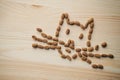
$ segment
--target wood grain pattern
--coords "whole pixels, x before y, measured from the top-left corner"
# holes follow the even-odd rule
[[[92,1],[84,0],[75,0],[74,2],[71,0],[51,0],[53,1],[47,0],[0,0],[0,80],[34,80],[32,79],[39,80],[92,80],[119,80],[120,78],[120,46],[119,48],[120,42],[119,44],[120,38],[120,9],[119,11],[120,5],[120,1],[118,0],[90,0]],[[95,26],[94,33],[92,39],[92,44],[93,46],[97,44],[99,44],[104,41],[108,42],[108,45],[106,49],[102,49],[102,48],[97,52],[94,53],[110,53],[114,54],[115,58],[113,59],[100,59],[92,58],[93,63],[98,63],[98,62],[104,65],[105,66],[104,70],[98,70],[92,69],[90,65],[82,61],[78,58],[75,60],[71,62],[61,59],[57,51],[50,50],[50,51],[36,49],[36,50],[31,47],[31,44],[34,43],[34,42],[31,37],[34,34],[38,36],[40,36],[40,34],[36,31],[36,27],[41,27],[44,31],[45,32],[53,36],[57,26],[60,19],[60,15],[64,12],[65,12],[69,13],[71,20],[77,20],[84,24],[89,18],[89,17],[93,17],[95,20]],[[64,29],[62,31],[63,34],[60,35],[60,38],[65,40],[68,38],[67,36],[63,36],[66,28],[68,27],[76,32],[71,32],[71,36],[68,36],[71,38],[75,38],[77,37],[73,35],[78,35],[82,30],[78,29],[80,28],[75,28],[71,27],[65,23],[64,25]],[[85,46],[86,37],[81,42],[77,41],[76,40],[76,44],[80,44],[81,46]],[[84,35],[87,35],[87,31],[88,30],[84,31]]]

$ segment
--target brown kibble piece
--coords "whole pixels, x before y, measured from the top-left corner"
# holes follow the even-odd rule
[[[97,69],[98,67],[98,65],[94,64],[92,64],[92,68],[93,68]]]
[[[38,32],[42,32],[42,29],[40,28],[36,28],[36,29]]]
[[[67,24],[70,24],[70,19],[68,17],[66,20]]]
[[[44,49],[49,50],[50,49],[49,46],[44,46]]]
[[[47,34],[46,34],[42,32],[41,35],[43,38],[47,38]]]
[[[74,23],[75,25],[80,26],[80,22],[76,21],[74,21]]]
[[[79,39],[83,39],[84,35],[82,33],[79,35]]]
[[[70,25],[74,25],[74,21],[70,21],[69,24]]]
[[[83,56],[80,58],[84,61],[88,60],[87,59],[87,57]]]
[[[57,46],[58,44],[58,43],[54,41],[52,44],[52,45]]]
[[[61,46],[55,46],[56,49],[61,49]]]
[[[106,54],[101,54],[102,57],[108,57],[108,55]]]
[[[104,68],[102,64],[98,64],[98,67],[99,69],[103,69]]]
[[[94,54],[92,53],[88,53],[89,58],[90,57],[94,57]]]
[[[56,30],[55,36],[58,37],[59,36],[59,32],[57,31]]]
[[[47,43],[48,42],[47,39],[42,39],[42,42]]]
[[[64,45],[66,43],[64,41],[60,40],[59,39],[59,44]]]
[[[56,38],[52,38],[54,42],[55,41],[58,41],[58,38],[54,37]]]
[[[47,34],[47,39],[50,39],[51,41],[52,37],[53,36],[48,35]]]
[[[62,21],[65,17],[65,14],[63,13],[61,16]]]
[[[32,38],[35,40],[37,40],[37,37],[34,35],[32,35]]]
[[[74,49],[77,51],[75,52],[80,52],[82,50],[79,48]]]
[[[82,51],[87,51],[87,48],[82,48]]]
[[[70,56],[68,54],[66,57],[70,62],[72,60]]]
[[[53,45],[49,46],[49,48],[55,50],[56,48],[56,46],[51,46]]]
[[[108,54],[109,59],[110,58],[114,58],[114,57],[112,54]]]
[[[69,35],[70,31],[70,29],[67,29],[66,31],[66,35]]]
[[[82,52],[82,55],[86,57],[88,57],[88,54],[86,52]]]
[[[62,54],[61,57],[61,58],[66,59],[66,55]]]
[[[104,42],[100,44],[102,45],[101,46],[104,48],[108,45],[106,44],[108,43]]]
[[[43,49],[44,47],[45,46],[39,45],[38,44],[38,48]]]
[[[92,47],[88,47],[88,51],[90,52],[94,51],[94,48]]]
[[[75,54],[71,56],[73,57],[71,58],[76,59],[77,58],[77,54]]]
[[[82,57],[82,55],[79,51],[78,53],[78,56],[81,57]]]
[[[95,48],[96,51],[100,50],[99,49],[99,45],[96,45]]]
[[[69,13],[66,13],[64,14],[66,19],[69,17],[68,14]]]
[[[33,44],[32,45],[33,48],[37,48],[38,46],[39,45],[35,43]]]
[[[63,20],[60,20],[59,23],[59,25],[63,25]]]
[[[92,18],[91,17],[88,21],[89,24],[95,21],[94,20],[93,18]]]
[[[91,40],[91,34],[88,34],[88,40]]]
[[[59,25],[57,28],[58,33],[61,29],[61,27]]]
[[[89,64],[91,64],[93,62],[89,59],[88,59],[85,61]]]
[[[71,45],[68,47],[74,50],[75,48],[75,46],[73,45]]]
[[[89,47],[91,46],[91,42],[89,41],[88,40],[86,44],[88,48]]]
[[[91,28],[90,27],[89,34],[92,34],[93,33],[93,29]]]
[[[90,28],[94,28],[94,23],[91,23],[90,26]]]
[[[63,53],[61,49],[58,49],[58,53],[62,55]]]
[[[63,45],[66,47],[69,47],[68,43],[67,43]]]
[[[82,25],[84,24],[80,24],[80,27],[84,30],[85,30],[85,26]]]
[[[93,55],[97,58],[101,58],[101,55],[99,54],[95,54]]]
[[[71,50],[67,48],[68,49],[65,49],[66,52],[71,53]]]

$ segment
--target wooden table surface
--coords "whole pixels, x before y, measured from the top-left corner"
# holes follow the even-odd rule
[[[0,80],[120,80],[120,1],[118,0],[0,0]],[[70,19],[79,21],[83,24],[91,17],[93,17],[95,22],[95,26],[91,42],[93,46],[102,42],[106,41],[108,44],[107,48],[104,49],[100,47],[100,51],[96,51],[93,53],[103,53],[112,54],[116,57],[114,59],[104,58],[99,59],[93,58],[90,59],[95,63],[99,63],[104,65],[104,69],[103,70],[97,69],[92,69],[91,65],[90,65],[78,58],[76,60],[72,60],[71,62],[67,60],[61,59],[60,56],[57,51],[52,50],[46,51],[48,50],[33,49],[31,45],[31,44],[35,42],[31,37],[32,35],[36,35],[40,37],[40,32],[39,34],[36,30],[37,27],[41,27],[45,33],[49,34],[53,36],[54,36],[55,31],[57,26],[60,19],[61,14],[63,13],[65,12],[69,13]],[[76,37],[77,33],[78,35],[82,30],[76,27],[73,28],[65,23],[64,26],[63,24],[64,28],[62,31],[63,35],[61,33],[60,37],[61,39],[65,39],[69,38],[64,34],[65,29],[69,27],[75,32],[71,32],[71,36],[69,36],[77,41]],[[75,42],[78,44],[75,46],[85,46],[86,37],[80,42]],[[86,35],[88,30],[87,30],[83,32],[85,36]]]

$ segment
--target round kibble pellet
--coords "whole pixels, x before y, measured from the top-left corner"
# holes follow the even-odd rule
[[[77,51],[75,52],[80,52],[82,50],[79,48],[74,49]]]
[[[39,45],[38,44],[38,48],[43,49],[44,47],[45,46]]]
[[[61,29],[61,27],[59,25],[57,28],[57,31],[60,31]]]
[[[66,35],[69,35],[70,31],[70,29],[67,29],[66,31]]]
[[[89,47],[91,46],[91,42],[89,41],[88,40],[86,44],[88,48]]]
[[[52,36],[48,35],[47,34],[47,39],[51,40],[52,38]]]
[[[59,39],[59,44],[64,45],[66,43],[64,41],[60,40]]]
[[[32,35],[32,38],[35,40],[37,40],[37,37],[34,35]]]
[[[101,54],[101,57],[108,57],[108,55],[106,54]]]
[[[82,51],[87,51],[87,48],[82,48]]]
[[[62,54],[61,57],[61,58],[66,59],[66,55]]]
[[[55,36],[58,37],[59,35],[59,31],[56,31]]]
[[[89,34],[92,34],[93,33],[93,29],[91,28],[90,27]]]
[[[44,46],[44,49],[49,50],[50,49],[49,46]]]
[[[58,53],[62,55],[63,53],[61,49],[58,49]]]
[[[42,29],[40,28],[36,28],[36,29],[38,32],[42,32]]]
[[[70,21],[69,24],[70,25],[74,25],[74,21]]]
[[[95,48],[96,51],[100,50],[99,49],[99,45],[96,45]]]
[[[85,30],[85,26],[82,24],[80,24],[80,28],[83,30]]]
[[[64,14],[66,19],[69,17],[68,13],[66,13]]]
[[[63,13],[61,16],[62,21],[65,17],[65,14]]]
[[[77,58],[77,54],[75,54],[71,56],[73,57],[71,58],[76,59]]]
[[[95,21],[94,20],[93,18],[92,18],[91,17],[88,21],[89,24]]]
[[[38,46],[39,45],[35,43],[33,44],[32,45],[33,48],[37,48]]]
[[[82,56],[83,54],[85,57],[89,57],[88,56],[87,52],[82,52]]]
[[[112,54],[108,54],[109,59],[110,58],[114,58],[114,57]]]
[[[92,53],[88,53],[89,58],[90,57],[94,57],[94,54]]]
[[[88,34],[88,40],[91,40],[91,34]]]
[[[43,38],[47,38],[47,34],[46,34],[42,32],[41,35]]]
[[[53,38],[52,37],[53,41],[58,41],[58,38]]]
[[[94,51],[94,48],[92,47],[88,47],[87,51],[88,50],[90,52]]]
[[[94,28],[94,23],[91,23],[90,26],[90,28]]]
[[[68,49],[65,49],[66,52],[71,53],[71,50],[67,48]]]
[[[89,59],[88,59],[85,61],[89,64],[91,64],[93,62]]]
[[[104,48],[108,45],[106,44],[108,43],[104,42],[100,44],[102,45],[101,46]]]
[[[97,58],[101,58],[101,55],[99,54],[95,54],[93,55]]]
[[[87,57],[83,56],[80,58],[84,61],[88,60],[87,59]]]
[[[82,33],[79,35],[79,39],[83,39],[84,35]]]
[[[98,69],[96,68],[98,68],[98,65],[96,64],[92,64],[92,68]]]
[[[98,67],[99,69],[103,69],[104,68],[102,64],[98,64]]]
[[[76,21],[74,21],[74,23],[75,25],[80,26],[80,22]]]
[[[70,56],[68,54],[66,57],[70,62],[72,60]]]
[[[79,51],[78,53],[78,56],[81,57],[82,57],[82,55]]]
[[[63,20],[60,20],[59,23],[59,25],[63,25]]]

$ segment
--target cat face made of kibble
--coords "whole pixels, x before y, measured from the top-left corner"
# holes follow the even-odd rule
[[[96,69],[96,68],[103,69],[103,65],[101,64],[93,64],[91,60],[90,61],[89,57],[95,57],[99,59],[102,57],[106,57],[113,58],[115,57],[111,54],[93,54],[92,52],[95,50],[99,50],[99,45],[93,46],[95,47],[91,46],[91,40],[94,27],[94,20],[95,19],[91,18],[85,23],[85,25],[82,24],[78,21],[73,21],[69,19],[69,15],[66,13],[65,13],[61,15],[61,19],[60,19],[58,27],[56,29],[55,36],[53,36],[49,35],[44,32],[43,32],[41,28],[37,28],[37,31],[41,33],[42,38],[39,38],[33,35],[32,38],[36,41],[44,43],[46,45],[41,45],[36,43],[32,44],[33,49],[34,48],[38,48],[47,50],[51,49],[53,50],[57,50],[61,57],[61,58],[65,59],[69,59],[67,60],[72,61],[72,59],[77,59],[75,58],[80,57],[82,61],[84,61],[88,63],[88,64],[92,64],[92,67]],[[78,44],[79,45],[75,46],[76,44],[76,40],[80,41],[85,38],[86,37],[86,42],[84,43],[86,46],[87,47],[83,47]],[[63,23],[65,23],[65,22],[71,27],[68,27],[64,30],[63,27],[64,29]],[[104,48],[108,45],[106,44],[108,43],[104,42],[100,45]],[[87,30],[87,36],[84,36],[85,35],[81,32]],[[78,28],[78,31],[74,29],[73,28],[73,27],[76,28],[74,27]],[[79,35],[76,36],[76,35],[77,31]],[[72,40],[70,37],[72,34]],[[81,31],[79,33],[79,30],[83,30]],[[67,52],[66,53],[64,52],[63,51],[63,50]],[[77,37],[76,39],[73,37]],[[66,38],[66,40],[62,40],[64,39]],[[62,31],[63,29],[64,31]],[[75,53],[72,53],[73,52]]]

